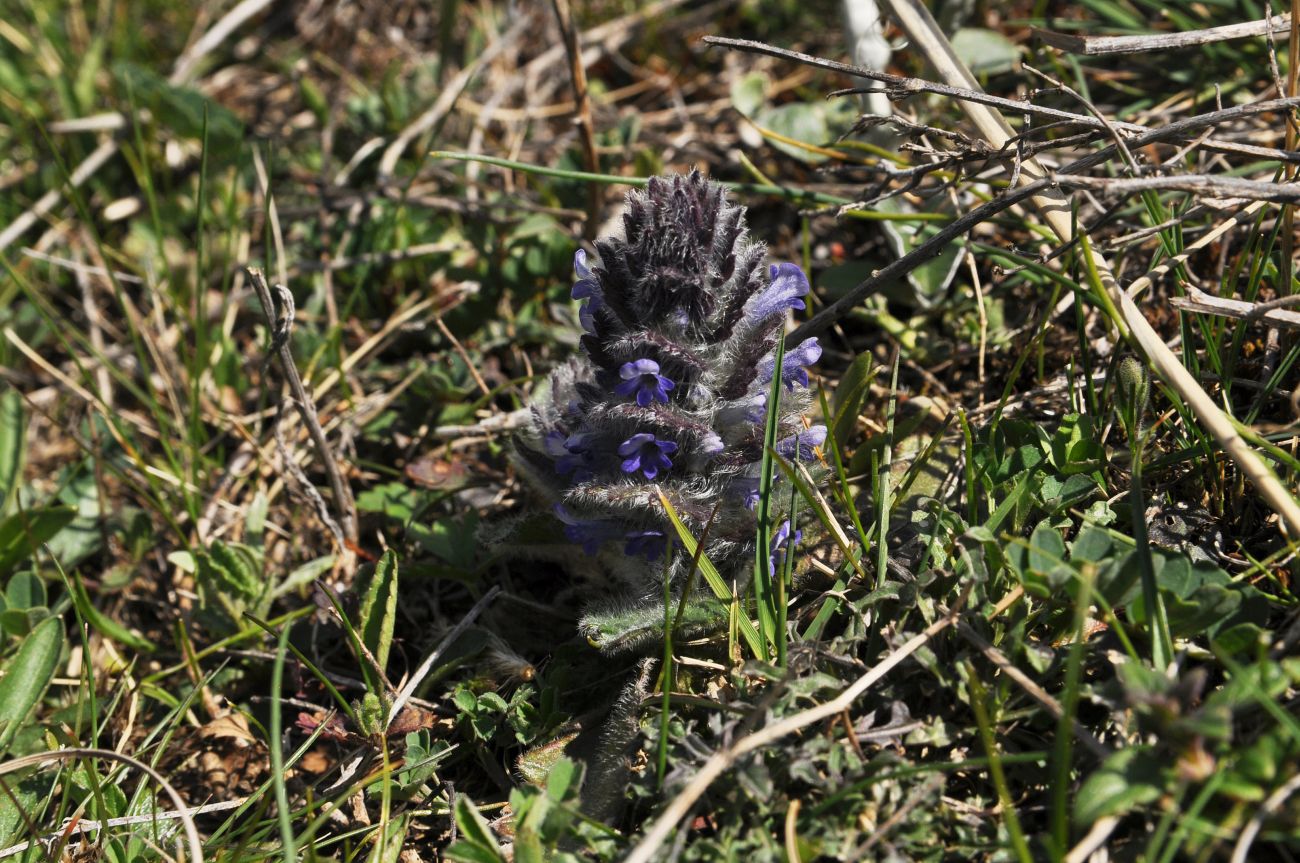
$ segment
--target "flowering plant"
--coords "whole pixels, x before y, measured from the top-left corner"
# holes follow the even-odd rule
[[[694,173],[650,180],[646,190],[629,194],[623,237],[597,240],[598,265],[582,249],[576,253],[573,298],[581,301],[581,353],[551,373],[549,391],[534,398],[531,429],[518,446],[520,468],[551,497],[565,536],[591,554],[600,554],[642,600],[662,602],[662,574],[679,581],[690,566],[660,499],[661,493],[694,536],[707,535],[705,553],[720,571],[746,584],[754,566],[758,493],[768,401],[776,370],[775,350],[791,309],[803,309],[809,282],[796,264],[762,265],[767,247],[748,238],[743,207],[728,201],[723,188]],[[826,427],[804,425],[809,368],[822,353],[814,338],[783,353],[776,452],[787,459],[813,460],[826,435]],[[780,560],[786,543],[799,537],[783,519],[785,507],[772,495],[772,559]]]

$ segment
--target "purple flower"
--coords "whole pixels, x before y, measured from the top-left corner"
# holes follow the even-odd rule
[[[617,525],[608,521],[578,518],[567,511],[563,504],[556,504],[553,509],[554,514],[565,525],[564,534],[567,539],[582,546],[584,554],[595,555],[603,543],[620,535],[622,531]]]
[[[595,334],[594,314],[603,306],[603,299],[599,292],[598,281],[587,264],[585,250],[579,249],[574,254],[574,269],[578,279],[572,289],[571,297],[575,300],[586,299],[579,311],[579,320],[585,332]]]
[[[666,404],[669,400],[668,392],[675,388],[675,382],[659,374],[660,368],[658,363],[650,359],[640,359],[621,365],[620,374],[623,382],[614,387],[618,395],[626,397],[635,394],[636,403],[642,407],[647,407],[655,400]]]
[[[761,501],[760,486],[760,478],[755,476],[745,476],[736,481],[735,487],[743,499],[745,508],[753,512]],[[782,474],[778,471],[774,471],[771,479],[773,494],[782,481]]]
[[[625,553],[629,556],[641,556],[651,562],[656,561],[661,557],[670,543],[661,531],[653,530],[627,532],[626,537]]]
[[[771,540],[770,549],[769,574],[775,576],[777,568],[783,565],[787,555],[801,540],[802,530],[795,530],[791,539],[791,522],[787,519],[782,524]]]
[[[745,508],[753,511],[761,500],[760,489],[760,479],[756,477],[741,477],[735,484],[736,489],[743,498]],[[776,480],[775,474],[772,480]]]
[[[806,277],[798,266],[792,263],[784,263],[777,265],[772,265],[769,270],[771,285],[751,300],[745,317],[751,322],[758,323],[772,315],[782,313],[789,309],[801,310],[805,308],[805,303],[801,298],[809,293],[809,285]]]
[[[782,381],[791,393],[796,383],[807,388],[810,382],[806,368],[816,363],[823,351],[816,337],[806,340],[784,354],[782,365]],[[758,365],[759,374],[758,381],[763,384],[771,383],[775,367],[775,355],[764,358]]]
[[[647,480],[653,480],[660,472],[669,470],[673,463],[667,456],[678,449],[676,442],[659,440],[651,433],[637,433],[618,446],[618,454],[623,457],[622,470],[629,474],[641,471]]]
[[[579,316],[580,324],[586,333],[594,335],[596,334],[594,314],[597,308],[598,298],[594,297],[581,305],[579,311]]]
[[[808,429],[797,433],[778,442],[775,448],[778,454],[788,459],[796,458],[805,461],[815,458],[814,447],[819,447],[824,444],[827,434],[827,428],[822,425],[815,425]]]
[[[579,248],[575,253],[574,260],[574,269],[578,279],[572,289],[572,299],[577,300],[597,296],[596,291],[598,283],[586,262],[586,251]]]
[[[593,477],[593,467],[595,454],[590,450],[590,433],[580,433],[571,435],[565,438],[557,449],[555,439],[560,433],[554,432],[547,435],[545,442],[548,452],[558,456],[556,463],[556,471],[562,475],[574,474],[573,481],[577,483],[585,482]]]

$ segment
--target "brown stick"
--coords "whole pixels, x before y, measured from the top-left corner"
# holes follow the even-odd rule
[[[316,413],[315,405],[306,390],[293,358],[288,338],[292,325],[293,316],[291,294],[284,304],[284,315],[277,315],[276,304],[264,275],[259,268],[248,267],[247,271],[273,331],[272,353],[277,354],[297,409],[317,451],[329,481],[339,516],[339,523],[331,526],[339,539],[355,543],[358,537],[355,505],[349,488],[344,481]],[[331,520],[327,511],[321,514],[328,526]],[[287,289],[277,285],[276,289],[288,295]]]
[[[576,27],[573,21],[568,0],[551,0],[570,63],[571,80],[576,108],[575,125],[579,128],[589,172],[600,173],[599,159],[596,147],[594,125],[588,84]],[[600,189],[598,184],[588,183],[588,215],[584,231],[585,239],[594,240],[599,227],[600,207]]]
[[[1080,36],[1032,27],[1031,32],[1049,46],[1070,53],[1092,56],[1111,54],[1136,53],[1214,43],[1239,38],[1262,36],[1271,33],[1287,33],[1291,23],[1289,15],[1278,15],[1266,20],[1234,24],[1175,33],[1163,33],[1128,36]]]

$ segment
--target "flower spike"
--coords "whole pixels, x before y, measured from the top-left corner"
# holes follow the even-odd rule
[[[533,426],[516,444],[521,473],[549,496],[566,540],[598,556],[610,575],[621,577],[642,600],[661,602],[664,573],[680,591],[692,564],[661,501],[670,501],[674,513],[695,537],[706,537],[703,552],[714,566],[741,583],[752,575],[757,529],[756,503],[771,380],[780,375],[777,451],[782,458],[803,460],[817,470],[816,449],[825,442],[825,426],[806,427],[802,415],[809,405],[809,371],[823,351],[815,338],[788,346],[778,370],[773,352],[791,311],[802,311],[811,286],[796,263],[765,264],[766,248],[748,236],[744,208],[728,199],[723,188],[694,173],[657,178],[628,196],[622,235],[598,240],[593,251],[581,248],[574,254],[572,297],[580,303],[581,350],[551,373],[550,384],[532,401]],[[786,520],[767,551],[774,567],[800,535]],[[768,513],[782,525],[789,494],[773,494]]]

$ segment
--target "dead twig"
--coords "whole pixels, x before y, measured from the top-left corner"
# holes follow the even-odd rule
[[[439,440],[454,440],[467,437],[480,437],[509,432],[522,428],[529,424],[531,413],[527,407],[507,413],[494,415],[478,423],[467,425],[454,425],[442,426],[432,429],[429,434],[431,438]]]
[[[1006,674],[1028,694],[1046,708],[1054,718],[1060,719],[1064,712],[1059,702],[1010,661],[1005,654],[985,639],[967,623],[960,621],[957,625],[958,634],[982,652],[986,659]],[[1075,736],[1100,760],[1111,754],[1111,750],[1073,717],[1071,721]]]
[[[1113,816],[1107,816],[1097,820],[1087,834],[1070,851],[1064,858],[1064,863],[1084,863],[1091,858],[1092,854],[1103,846],[1120,823],[1120,818]]]
[[[576,26],[573,20],[568,0],[551,0],[569,60],[570,74],[576,109],[575,124],[579,130],[589,171],[593,173],[600,173],[589,89]],[[589,201],[584,233],[586,239],[593,240],[599,227],[600,211],[600,186],[591,182],[588,186]]]
[[[434,320],[436,327],[440,332],[451,344],[454,350],[464,363],[470,375],[485,398],[491,398],[492,391],[477,369],[477,365],[462,344],[446,325],[440,315],[435,315]]]
[[[1126,292],[1120,288],[1107,262],[1093,252],[1091,242],[1080,234],[1107,299],[1115,305],[1115,323],[1145,354],[1162,378],[1181,395],[1194,414],[1260,491],[1293,536],[1300,536],[1300,505],[1239,432],[1156,333]],[[945,86],[992,147],[1001,150],[1011,142],[1015,134],[1003,116],[989,106],[996,103],[981,93],[975,80],[955,54],[927,11],[916,4],[900,0],[891,4],[905,31],[949,83]],[[1007,199],[1026,189],[1034,189],[1029,197],[1063,243],[1076,240],[1070,205],[1035,158],[1024,159],[1015,181],[1020,185],[998,200]],[[883,269],[790,334],[789,343],[793,345],[830,326],[885,279],[900,276],[925,259],[917,255],[924,250],[928,259],[942,246],[928,243]],[[708,42],[800,61],[869,79],[881,80],[881,73],[748,41],[705,37]],[[1174,139],[1191,130],[1247,113],[1230,108],[1145,131],[1128,142],[1130,148],[1153,141]],[[1114,144],[1081,158],[1057,171],[1057,175],[1075,174],[1115,156],[1117,149]],[[963,217],[939,233],[946,243],[973,225]],[[1298,102],[1292,97],[1238,108],[1285,110]],[[929,92],[938,92],[934,85],[914,79],[898,79]],[[996,200],[972,213],[989,208]],[[961,231],[947,233],[960,224]],[[1020,109],[1027,103],[1011,103]]]
[[[1164,33],[1127,36],[1081,36],[1031,27],[1032,34],[1051,47],[1069,53],[1093,56],[1112,54],[1138,53],[1208,44],[1235,39],[1289,32],[1291,15],[1283,14],[1264,20],[1220,26],[1176,33]]]
[[[1264,821],[1280,808],[1288,797],[1300,789],[1300,775],[1296,775],[1279,787],[1266,799],[1241,832],[1230,859],[1230,863],[1243,863],[1247,861],[1250,848],[1263,825]]]
[[[1263,321],[1270,326],[1292,330],[1300,330],[1300,313],[1286,310],[1281,307],[1293,304],[1294,297],[1285,297],[1286,302],[1256,303],[1209,294],[1193,286],[1187,286],[1188,295],[1184,297],[1170,297],[1170,304],[1181,310],[1237,319],[1253,322]]]
[[[313,400],[308,394],[296,366],[289,343],[294,313],[291,293],[283,285],[276,285],[274,298],[261,269],[249,267],[246,271],[262,304],[263,310],[272,328],[272,342],[267,356],[278,354],[280,364],[299,414],[312,440],[329,481],[338,512],[337,523],[332,519],[322,500],[317,503],[324,521],[335,534],[341,548],[346,549],[349,542],[355,544],[358,535],[355,505],[350,490],[343,478],[318,418]],[[292,471],[296,463],[292,458],[286,458],[286,468]],[[304,488],[315,490],[308,482]],[[279,425],[277,413],[277,434]]]
[[[787,344],[792,347],[838,323],[839,319],[884,285],[901,278],[914,269],[937,255],[956,239],[997,214],[1040,193],[1047,191],[1054,183],[1049,178],[1041,178],[1032,184],[1009,190],[1002,195],[949,223],[912,251],[875,272],[836,301],[827,306],[787,336]]]
[[[1150,190],[1182,191],[1209,198],[1250,200],[1292,204],[1300,202],[1300,183],[1278,183],[1250,180],[1236,177],[1195,174],[1166,176],[1119,178],[1082,176],[1053,173],[1047,175],[1061,186],[1101,190],[1106,193],[1124,195]]]
[[[16,844],[0,850],[0,860],[28,851],[35,845],[64,840],[74,835],[102,831],[111,827],[152,825],[161,821],[176,820],[235,809],[245,804],[249,798],[244,797],[238,799],[209,803],[181,810],[159,812],[146,815],[124,816],[99,821],[88,819],[78,819],[40,837]]]

